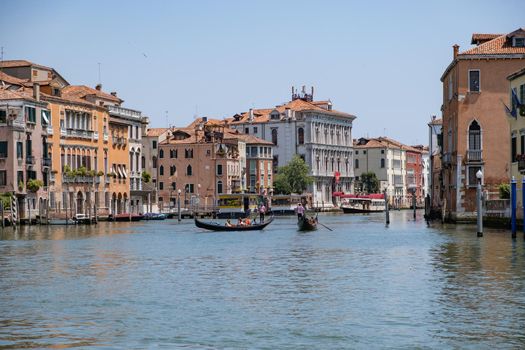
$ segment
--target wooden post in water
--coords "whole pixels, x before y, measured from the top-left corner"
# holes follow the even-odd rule
[[[417,205],[416,200],[416,189],[414,189],[413,192],[412,203],[413,201],[413,217],[415,221],[416,219],[416,209]]]
[[[385,188],[384,193],[385,207],[386,221],[386,225],[388,225],[390,224],[389,207],[389,201],[387,193],[387,191]]]
[[[0,214],[1,220],[2,222],[1,221],[2,230],[5,226],[4,217],[4,209],[3,202],[0,201]]]

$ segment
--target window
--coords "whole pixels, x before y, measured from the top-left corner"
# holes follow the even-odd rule
[[[185,149],[185,158],[189,159],[193,158],[193,149]]]
[[[279,163],[278,159],[278,155],[274,155],[273,158],[273,165],[274,173],[277,173],[278,163]]]
[[[385,160],[383,157],[380,162],[380,166],[381,168],[385,168]]]
[[[17,187],[20,182],[22,182],[23,184],[24,180],[24,175],[23,171],[17,171]]]
[[[23,157],[23,142],[18,141],[17,144],[17,157],[18,159],[22,159]]]
[[[517,160],[517,136],[515,135],[513,135],[511,139],[511,162],[516,162]]]
[[[253,127],[253,132],[255,135],[258,131],[258,128],[257,127]]]
[[[525,135],[523,134],[521,135],[520,136],[520,154],[523,155],[525,154]]]
[[[172,182],[171,187],[172,190],[176,190],[176,182]]]
[[[355,168],[358,169],[359,167],[359,159],[355,159]]]
[[[381,154],[384,154],[385,152],[385,150],[383,148],[381,151]]]
[[[222,192],[223,194],[223,185],[222,181],[218,181],[217,184],[217,193],[221,194]]]
[[[164,158],[164,153],[163,149],[160,149],[159,152],[159,158],[162,158],[160,159]]]
[[[188,193],[194,193],[194,184],[186,184],[185,187],[185,191]]]
[[[1,170],[0,173],[0,186],[6,186],[7,181],[5,180],[7,180],[7,176],[6,176],[7,174],[5,170]]]
[[[469,91],[472,92],[479,92],[480,90],[480,71],[478,70],[469,70]]]
[[[218,164],[217,167],[217,175],[223,175],[223,166],[220,164]]]
[[[245,134],[249,134],[249,129],[247,126],[245,129]]]
[[[481,150],[481,132],[480,125],[476,122],[478,121],[473,121],[470,126],[469,129],[469,140],[468,149],[471,150]]]
[[[468,166],[468,186],[471,187],[475,187],[477,184],[478,178],[477,180],[476,174],[479,170],[483,170],[481,166]]]
[[[178,153],[177,149],[170,149],[170,158],[176,158],[178,157]]]
[[[271,132],[272,136],[272,143],[275,145],[279,144],[278,143],[278,131],[275,127]]]
[[[153,156],[152,159],[152,166],[153,168],[157,168],[157,157]]]
[[[173,176],[176,172],[176,166],[172,165],[174,166],[170,166],[170,176]]]
[[[7,158],[8,152],[8,142],[6,141],[1,141],[0,144],[0,158]]]
[[[189,165],[188,164],[187,169],[186,175],[191,176],[192,174],[192,167],[193,166]]]
[[[525,38],[520,38],[514,37],[513,40],[513,46],[516,47],[525,47]]]
[[[25,107],[25,117],[26,121],[32,123],[36,123],[36,111],[34,107]]]
[[[163,187],[163,182],[159,182],[159,190],[163,190],[164,186]]]
[[[152,142],[152,149],[157,149],[157,142],[158,141],[154,140]]]
[[[4,124],[7,123],[7,111],[5,110],[0,110],[0,123]]]
[[[367,151],[365,150],[363,150],[363,154],[366,154]]]
[[[298,143],[300,144],[304,144],[304,130],[302,127],[298,129]]]
[[[159,175],[162,176],[164,175],[164,168],[162,164],[159,168]]]
[[[359,153],[358,149],[357,151],[356,149],[355,154],[358,155]]]
[[[50,112],[46,110],[41,110],[41,124],[44,125],[51,125],[51,119]]]

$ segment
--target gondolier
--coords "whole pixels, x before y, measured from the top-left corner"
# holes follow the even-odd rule
[[[298,220],[302,220],[301,219],[304,215],[305,210],[302,204],[302,203],[299,202],[296,209],[298,218]]]

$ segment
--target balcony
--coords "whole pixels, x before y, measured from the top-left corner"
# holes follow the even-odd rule
[[[103,136],[103,141],[107,142],[109,139],[109,135],[106,133],[104,133]]]
[[[467,162],[474,163],[478,162],[478,163],[482,162],[482,150],[467,150]]]
[[[140,111],[138,111],[130,109],[117,106],[107,106],[110,115],[119,117],[139,122],[142,121],[142,115]]]
[[[121,146],[125,146],[126,144],[126,139],[123,137],[112,137],[112,141],[113,145]]]
[[[26,156],[26,165],[34,165],[35,163],[35,157],[33,156]]]
[[[49,135],[53,135],[53,130],[52,126],[47,126],[46,131],[47,129],[47,134]]]
[[[93,140],[98,140],[99,138],[99,133],[95,131],[94,133],[93,131]]]
[[[61,136],[76,138],[89,139],[94,139],[94,132],[90,130],[74,129],[68,128],[66,129],[61,129]]]
[[[444,166],[449,165],[451,164],[452,158],[451,153],[444,153],[442,156],[442,162]]]
[[[63,176],[63,183],[85,183],[89,184],[93,183],[98,184],[100,183],[100,178],[97,176],[94,177],[90,176],[75,176],[71,177],[67,176]]]

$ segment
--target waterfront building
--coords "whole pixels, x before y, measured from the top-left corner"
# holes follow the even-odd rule
[[[314,101],[313,88],[310,93],[306,93],[304,86],[301,94],[292,87],[292,97],[290,101],[274,108],[256,109],[251,109],[247,112],[236,114],[227,120],[230,127],[240,132],[258,137],[273,144],[273,168],[275,174],[278,166],[286,165],[296,154],[304,159],[310,170],[310,175],[314,180],[307,190],[313,195],[313,205],[317,207],[333,207],[335,200],[333,192],[343,192],[352,193],[354,175],[353,170],[352,127],[355,116],[350,114],[333,110],[331,101]]]
[[[509,97],[507,76],[524,67],[525,61],[525,30],[521,28],[508,34],[473,34],[471,43],[476,46],[463,52],[459,52],[459,45],[453,45],[453,59],[440,78],[443,84],[442,126],[443,130],[443,153],[442,158],[444,203],[447,219],[456,220],[475,218],[476,213],[476,191],[477,181],[476,174],[480,169],[483,174],[482,182],[489,199],[498,198],[498,185],[508,182],[511,165],[509,156],[510,152],[509,128],[502,102]]]
[[[149,197],[149,203],[147,206],[147,212],[158,212],[159,209],[157,200],[158,196],[158,168],[157,164],[158,162],[158,154],[159,144],[165,140],[170,130],[169,128],[150,128],[146,125],[143,125],[142,140],[142,171],[150,175],[151,178],[149,184],[144,183],[143,186],[147,187],[151,190]]]
[[[429,176],[430,180],[429,185],[430,190],[429,193],[431,197],[431,209],[439,209],[441,206],[443,195],[443,180],[441,163],[442,143],[443,140],[442,135],[442,119],[438,119],[434,115],[428,124],[429,128],[429,158],[430,162],[429,167]]]
[[[158,144],[158,204],[164,209],[174,208],[177,202],[178,191],[181,190],[181,206],[190,206],[210,207],[215,204],[219,195],[244,192],[267,194],[267,189],[272,187],[273,169],[273,143],[258,138],[252,135],[246,135],[227,127],[223,120],[209,120],[205,118],[199,118],[186,128],[173,128],[169,130],[166,139]]]
[[[46,103],[40,100],[39,94],[33,95],[31,91],[25,89],[13,91],[8,88],[0,88],[0,193],[11,193],[16,196],[18,205],[18,217],[22,219],[35,218],[38,214],[43,215],[47,207],[51,160],[49,154],[48,132],[49,120],[49,111]],[[27,184],[32,180],[40,180],[43,185],[36,192]],[[0,77],[0,83],[5,81],[6,77]]]
[[[509,156],[511,164],[511,177],[517,180],[519,188],[521,187],[520,183],[525,175],[525,63],[523,68],[507,77],[510,83],[509,94],[509,107],[510,112],[507,119],[510,127],[510,140],[511,150]],[[523,217],[523,210],[522,196],[517,195],[517,211],[519,218]]]

